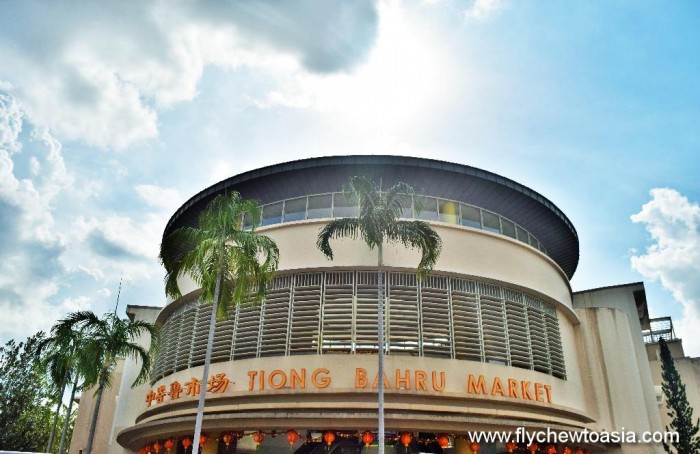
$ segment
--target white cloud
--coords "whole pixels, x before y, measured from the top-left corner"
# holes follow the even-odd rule
[[[261,109],[281,108],[292,109],[308,109],[325,117],[333,116],[336,123],[343,125],[359,136],[372,139],[373,150],[392,149],[409,135],[426,128],[429,123],[424,112],[438,112],[452,100],[455,83],[449,70],[453,58],[449,53],[446,43],[440,42],[433,33],[420,25],[423,18],[406,8],[400,2],[386,1],[379,4],[380,19],[378,37],[372,52],[364,63],[358,66],[352,73],[316,74],[292,68],[278,74],[273,89],[256,98],[250,98],[250,103]]]
[[[297,0],[283,2],[256,0],[248,2],[208,2],[166,1],[127,3],[120,2],[102,3],[57,1],[40,3],[22,2],[10,5],[0,19],[0,77],[24,107],[24,111],[35,125],[47,128],[62,140],[79,140],[98,147],[120,149],[158,135],[158,111],[176,103],[193,99],[197,93],[197,86],[206,66],[213,65],[234,69],[244,66],[267,68],[300,63],[305,69],[322,73],[347,70],[361,62],[371,47],[376,33],[377,13],[373,0],[340,3]]]
[[[93,299],[89,297],[85,296],[74,298],[67,298],[57,304],[52,304],[46,301],[47,294],[43,299],[39,299],[30,304],[26,305],[19,309],[0,301],[0,309],[3,313],[3,325],[0,329],[0,338],[12,338],[19,339],[37,332],[41,330],[48,332],[53,324],[69,312],[85,310],[90,310]]]
[[[650,192],[652,199],[642,207],[641,211],[630,218],[636,223],[643,223],[651,238],[651,243],[644,254],[631,257],[632,267],[646,278],[652,280],[659,280],[663,285],[683,307],[683,318],[674,322],[677,331],[683,339],[686,351],[700,352],[700,338],[697,334],[697,328],[700,324],[700,208],[697,202],[692,202],[675,190],[667,188],[654,188]]]
[[[9,155],[21,149],[21,144],[18,139],[22,126],[22,118],[23,114],[18,103],[13,97],[0,93],[0,149],[4,149]],[[1,85],[0,90],[2,90]]]
[[[134,186],[138,195],[148,204],[153,207],[165,212],[172,212],[180,206],[184,202],[176,189],[168,188],[163,188],[156,185],[143,184]]]
[[[473,0],[470,6],[464,13],[466,18],[482,21],[487,19],[498,13],[500,11],[506,6],[506,0]]]

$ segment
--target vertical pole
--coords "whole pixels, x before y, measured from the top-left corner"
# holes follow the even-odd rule
[[[215,329],[216,320],[216,316],[218,305],[222,274],[220,266],[217,274],[214,298],[208,336],[208,339],[202,378],[196,418],[195,429],[193,440],[193,447],[192,454],[199,454],[199,443],[203,420],[203,415],[207,386],[207,381],[211,359]]]
[[[385,433],[384,420],[384,328],[384,293],[383,274],[382,270],[383,264],[383,255],[382,244],[380,243],[378,249],[378,454],[384,454]]]

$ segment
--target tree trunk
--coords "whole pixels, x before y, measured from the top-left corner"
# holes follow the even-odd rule
[[[378,248],[378,317],[378,454],[384,454],[384,444],[385,440],[384,431],[384,362],[384,292],[383,273],[382,269],[383,265],[383,256],[382,243]]]
[[[60,441],[59,446],[58,454],[62,454],[68,427],[70,423],[70,419],[73,402],[75,394],[77,387],[78,377],[79,379],[77,372],[72,386],[71,395],[64,422]]]
[[[62,404],[63,395],[65,391],[66,384],[68,380],[69,376],[69,370],[67,370],[61,383],[61,387],[58,401],[49,437],[47,444],[46,452],[51,452],[57,425],[59,415]]]
[[[207,384],[214,337],[216,320],[216,315],[219,301],[219,297],[222,274],[221,268],[217,272],[217,277],[209,329],[206,353],[201,383],[201,388],[199,397],[193,441],[192,454],[199,454],[199,443],[203,420],[203,414],[207,389]]]
[[[103,393],[105,385],[101,382],[96,393],[96,398],[95,407],[93,413],[87,442],[85,454],[91,454],[94,438],[98,416],[102,398]]]

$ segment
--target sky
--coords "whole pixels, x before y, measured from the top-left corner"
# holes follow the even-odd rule
[[[644,280],[651,317],[670,316],[689,356],[700,356],[700,134],[700,3],[691,1],[632,0],[559,2],[552,0],[388,0],[343,2],[296,0],[105,2],[28,0],[0,4],[0,342],[27,337],[72,311],[90,309],[99,314],[114,308],[121,279],[120,314],[127,304],[163,306],[163,270],[156,259],[163,229],[172,213],[193,194],[229,176],[274,163],[317,156],[351,154],[397,154],[444,160],[486,169],[519,182],[545,195],[569,217],[580,235],[580,264],[571,284],[574,291]]]

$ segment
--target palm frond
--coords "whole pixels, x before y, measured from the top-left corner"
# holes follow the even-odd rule
[[[360,224],[357,218],[337,218],[326,224],[319,234],[317,240],[317,247],[329,260],[333,260],[333,252],[330,244],[330,240],[345,237],[356,239],[360,230]]]
[[[433,268],[441,252],[442,242],[438,234],[424,221],[398,221],[387,233],[387,240],[400,243],[406,247],[417,249],[421,252],[421,259],[418,265],[417,269],[419,277],[425,277]]]

